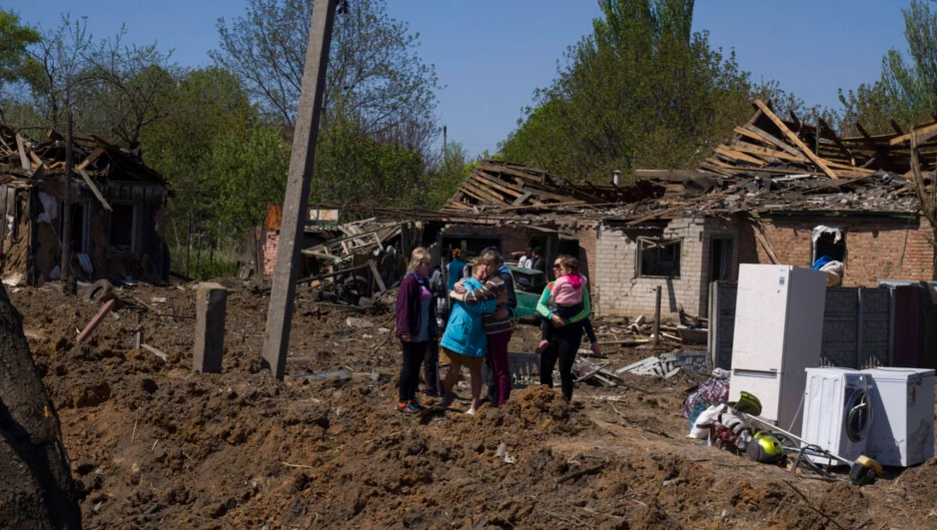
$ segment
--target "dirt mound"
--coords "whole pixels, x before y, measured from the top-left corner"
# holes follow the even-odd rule
[[[285,383],[259,370],[266,300],[230,283],[223,374],[195,374],[191,369],[194,296],[189,287],[124,289],[121,296],[140,300],[156,310],[142,315],[145,342],[166,353],[167,359],[133,348],[135,317],[126,311],[118,318],[108,317],[86,345],[73,346],[74,334],[98,309],[50,289],[24,290],[13,296],[30,331],[32,352],[60,417],[73,472],[80,489],[85,527],[126,529],[329,528],[593,528],[597,529],[766,528],[809,530],[860,527],[927,528],[937,476],[935,461],[862,489],[844,483],[792,480],[807,501],[783,481],[792,479],[784,469],[759,464],[682,439],[687,423],[678,413],[688,380],[627,377],[629,388],[603,389],[580,385],[572,403],[566,403],[558,390],[537,386],[514,390],[508,404],[498,410],[484,404],[474,417],[451,410],[421,418],[401,415],[395,409],[399,346],[390,335],[392,316],[384,311],[330,306],[299,296]],[[353,376],[350,380],[312,381],[303,375],[345,367]],[[519,343],[535,342],[539,329],[518,327]],[[345,323],[349,314],[367,320],[372,327],[352,327]],[[468,407],[463,395],[455,407]],[[613,402],[590,399],[612,396]]]

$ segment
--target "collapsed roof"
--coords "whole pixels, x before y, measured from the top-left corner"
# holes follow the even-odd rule
[[[65,173],[66,137],[53,130],[48,131],[46,140],[39,142],[33,140],[7,126],[0,124],[0,183],[21,179],[37,179],[51,177],[62,177]],[[142,163],[136,156],[96,136],[74,136],[72,146],[75,176],[85,180],[94,179],[101,181],[125,181],[164,186],[168,186],[168,182],[158,172]]]

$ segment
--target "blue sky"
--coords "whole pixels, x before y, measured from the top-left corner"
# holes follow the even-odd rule
[[[388,0],[389,14],[409,23],[412,30],[421,34],[421,53],[426,62],[435,64],[443,89],[438,93],[440,125],[447,125],[450,140],[462,142],[471,154],[494,150],[514,127],[523,107],[531,103],[533,90],[550,84],[565,49],[591,30],[592,19],[601,14],[595,0]],[[796,93],[809,105],[837,106],[837,90],[876,80],[880,73],[882,55],[890,48],[905,49],[901,11],[910,0],[789,0],[781,2],[742,0],[696,0],[694,30],[709,30],[712,45],[735,50],[740,67],[751,72],[756,80],[778,79],[784,89]],[[91,30],[97,38],[114,34],[122,23],[127,25],[128,40],[140,44],[156,42],[164,49],[174,49],[174,58],[182,65],[196,67],[211,64],[207,52],[217,46],[216,20],[221,17],[231,20],[245,11],[244,0],[173,0],[153,1],[101,0],[81,5],[60,0],[7,0],[2,7],[18,12],[25,22],[51,28],[59,23],[59,14],[70,11],[73,17],[87,15]]]

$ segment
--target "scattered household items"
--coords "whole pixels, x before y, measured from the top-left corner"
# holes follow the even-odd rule
[[[851,460],[867,453],[867,443],[870,430],[879,420],[873,414],[868,375],[850,368],[823,367],[825,368],[806,368],[806,385],[803,402],[803,419],[802,438],[811,444]],[[816,463],[826,465],[835,465],[828,457],[812,456],[812,460]]]
[[[684,401],[683,408],[683,416],[688,419],[691,428],[701,412],[712,406],[728,401],[729,391],[729,384],[728,373],[720,369],[716,369],[711,376],[706,382],[691,390]]]
[[[671,353],[664,353],[657,356],[652,356],[615,370],[615,374],[630,373],[638,375],[654,375],[666,378],[670,378],[682,369],[697,373],[703,373],[707,372],[706,361],[706,352],[679,351]]]
[[[827,478],[849,482],[857,486],[869,485],[883,470],[882,465],[865,455],[861,455],[854,459],[849,459],[833,453],[828,450],[812,444],[792,433],[774,425],[771,421],[761,417],[740,412],[736,412],[752,426],[762,428],[769,432],[780,441],[786,453],[797,453],[789,472],[793,475],[800,469],[805,468]],[[842,465],[848,466],[848,479],[842,477],[829,471],[831,467],[838,467]],[[829,466],[817,464],[817,460],[831,462]]]
[[[883,469],[878,462],[862,454],[849,458],[833,453],[827,449],[811,443],[786,430],[775,426],[774,422],[756,414],[762,407],[760,400],[751,393],[740,391],[740,400],[734,403],[722,403],[711,406],[701,412],[691,427],[688,437],[704,440],[706,444],[744,456],[753,461],[771,465],[778,465],[787,462],[789,453],[794,458],[789,470],[792,476],[799,471],[811,471],[826,478],[846,481],[858,486],[871,483]],[[848,466],[848,479],[829,470],[842,465]],[[825,461],[828,465],[819,465]]]
[[[867,453],[883,465],[904,467],[916,465],[934,457],[934,369],[894,368],[865,369],[861,372],[871,378],[869,395],[871,399],[873,421],[869,432]]]
[[[746,454],[750,460],[768,464],[775,464],[780,463],[785,460],[786,456],[780,441],[777,437],[765,431],[758,431],[754,435],[751,441],[747,442]]]
[[[733,344],[730,389],[730,401],[737,401],[743,389],[760,397],[763,407],[762,416],[795,432],[800,432],[800,418],[797,414],[805,383],[805,368],[819,366],[821,351],[826,284],[826,275],[818,271],[783,265],[740,264]]]
[[[844,274],[844,265],[842,261],[835,260],[828,256],[824,255],[817,259],[812,267],[812,270],[817,270],[827,274],[827,287],[835,287],[841,285]]]

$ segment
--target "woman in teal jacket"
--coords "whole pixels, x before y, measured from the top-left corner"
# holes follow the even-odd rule
[[[457,300],[454,304],[440,346],[445,356],[449,358],[450,364],[443,386],[444,394],[441,404],[445,406],[453,401],[453,389],[458,380],[462,365],[469,369],[471,376],[472,404],[467,413],[474,414],[478,406],[482,387],[482,376],[481,369],[487,347],[487,337],[482,315],[486,313],[495,313],[497,300],[489,300],[475,305],[467,305]],[[482,287],[487,269],[479,259],[473,265],[473,276],[465,280],[463,285],[468,292]]]

